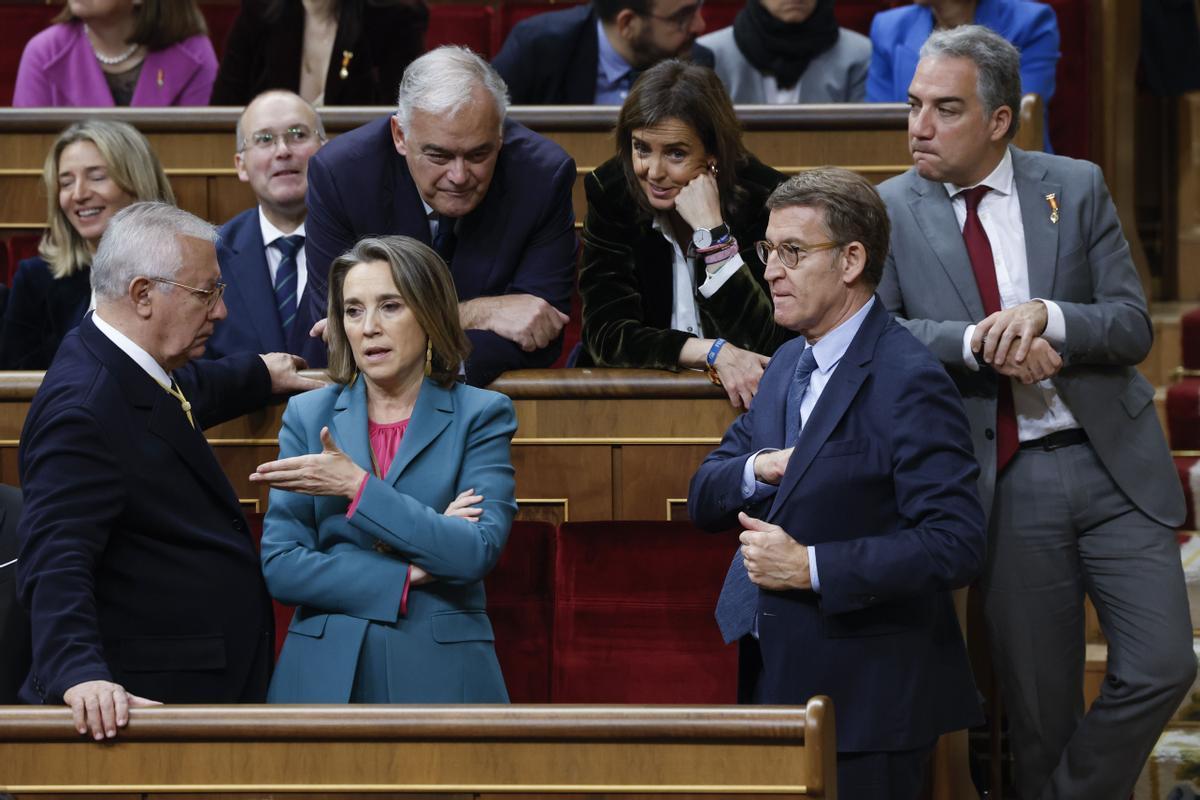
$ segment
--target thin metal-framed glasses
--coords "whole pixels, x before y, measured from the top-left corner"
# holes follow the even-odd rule
[[[316,134],[306,125],[296,125],[279,132],[268,129],[264,129],[251,133],[248,138],[242,142],[242,151],[248,146],[264,150],[274,149],[277,144],[281,139],[290,147],[301,146],[311,141]]]
[[[640,13],[645,16],[672,24],[678,27],[680,31],[686,32],[691,25],[696,16],[701,10],[704,4],[704,0],[685,6],[677,11],[669,15],[661,15],[652,13],[648,11]]]
[[[168,284],[182,288],[192,293],[201,297],[210,310],[219,302],[223,295],[227,285],[223,282],[217,282],[213,289],[206,289],[195,287],[172,280],[158,277],[147,276],[149,280],[156,282]]]
[[[795,269],[800,262],[808,257],[811,253],[832,248],[841,247],[844,243],[832,241],[803,246],[789,242],[785,242],[778,245],[766,240],[760,240],[755,243],[755,250],[761,262],[765,265],[772,251],[777,254],[782,265],[788,269]]]

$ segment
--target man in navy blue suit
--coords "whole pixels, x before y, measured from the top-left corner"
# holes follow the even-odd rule
[[[694,42],[705,30],[701,0],[596,0],[586,5],[535,15],[516,24],[492,63],[508,85],[512,102],[518,105],[536,104],[621,105],[640,72],[668,58],[688,58],[702,66],[713,67],[714,59],[712,52]]]
[[[741,546],[730,567],[715,615],[726,642],[740,640],[742,701],[797,705],[820,693],[832,697],[837,721],[839,797],[911,800],[920,791],[925,763],[938,735],[980,723],[982,716],[950,594],[979,575],[985,555],[984,517],[975,486],[978,473],[965,412],[952,382],[930,352],[892,319],[874,293],[887,254],[889,223],[882,201],[867,180],[839,167],[801,173],[777,188],[767,202],[771,212],[764,242],[759,243],[778,323],[802,334],[778,351],[765,372],[752,408],[735,422],[693,478],[689,493],[690,517],[706,529],[742,527]]]
[[[403,234],[432,245],[449,265],[458,292],[460,319],[473,348],[466,364],[467,382],[485,386],[506,369],[548,367],[558,356],[573,283],[576,247],[572,194],[576,173],[574,161],[559,146],[506,117],[508,104],[505,83],[488,64],[467,49],[446,46],[429,52],[408,65],[401,83],[397,113],[337,137],[310,161],[307,230],[308,281],[297,324],[308,326],[325,317],[330,263],[365,235]],[[312,338],[301,352],[312,365],[325,365],[327,357],[322,341]]]
[[[163,203],[137,203],[114,215],[101,241],[90,274],[97,307],[63,341],[34,398],[21,435],[19,457],[25,510],[18,526],[17,588],[31,623],[33,664],[19,695],[24,702],[70,705],[78,732],[111,739],[128,720],[128,708],[153,702],[186,703],[264,702],[273,652],[273,619],[255,547],[237,497],[203,434],[203,428],[262,407],[272,396],[321,386],[295,372],[303,360],[283,353],[238,355],[216,361],[191,362],[202,354],[214,323],[226,316],[211,224]]]
[[[258,201],[256,206],[235,216],[219,229],[218,259],[227,289],[225,301],[230,315],[218,323],[205,353],[214,359],[235,353],[300,352],[309,332],[294,322],[307,277],[304,247],[308,161],[326,141],[323,123],[314,108],[297,94],[284,90],[269,90],[254,98],[246,107],[237,124],[235,164],[240,181],[249,184]]]

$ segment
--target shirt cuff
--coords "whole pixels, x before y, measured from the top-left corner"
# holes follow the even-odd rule
[[[1065,319],[1061,308],[1056,302],[1040,298],[1033,298],[1045,304],[1047,315],[1047,323],[1042,336],[1057,350],[1062,350],[1065,345]]]
[[[409,594],[409,589],[411,585],[412,565],[409,563],[406,573],[405,583],[401,599],[399,612],[401,616],[407,616],[407,602]]]
[[[740,253],[736,253],[715,272],[710,274],[697,290],[705,298],[711,298],[724,284],[734,274],[739,270],[744,263]]]
[[[810,580],[812,591],[816,593],[820,593],[820,584],[816,558],[816,551],[815,546],[807,546],[809,571],[810,575]]]
[[[774,452],[777,448],[764,448],[752,454],[747,458],[742,472],[741,495],[743,500],[756,500],[776,490],[776,486],[758,481],[755,476],[754,467],[754,461],[757,455],[766,452]]]
[[[974,324],[969,324],[964,331],[962,356],[965,366],[972,371],[979,371],[980,368],[975,356],[974,352],[971,348],[971,340],[977,326]]]
[[[345,515],[346,519],[350,519],[353,515],[355,511],[367,484],[370,478],[370,474],[367,472],[362,480],[358,489]]]

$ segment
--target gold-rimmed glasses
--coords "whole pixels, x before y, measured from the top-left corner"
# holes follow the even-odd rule
[[[269,129],[264,129],[253,132],[242,143],[241,149],[245,150],[248,145],[265,150],[273,150],[279,141],[283,141],[290,147],[299,147],[315,139],[317,135],[306,125],[295,125],[281,131],[273,131]]]
[[[182,288],[192,293],[201,297],[209,309],[212,309],[220,300],[226,288],[226,283],[218,281],[212,289],[206,289],[195,287],[172,280],[153,276],[145,276],[151,281],[168,284]]]
[[[831,241],[809,245],[801,245],[790,242],[784,242],[777,245],[767,240],[760,240],[755,243],[755,251],[761,261],[765,266],[771,253],[776,252],[782,265],[788,269],[795,269],[801,261],[805,259],[812,253],[842,246],[841,242]]]

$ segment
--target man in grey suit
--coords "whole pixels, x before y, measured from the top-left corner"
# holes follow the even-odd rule
[[[834,13],[834,0],[749,0],[739,12],[732,25],[698,38],[697,43],[712,51],[715,69],[735,104],[783,104],[860,102],[864,100],[868,69],[871,59],[871,42],[866,36],[838,26]]]
[[[878,293],[886,305],[946,366],[963,396],[981,469],[980,493],[989,516],[989,558],[982,585],[991,642],[1010,725],[1017,790],[1021,798],[1127,798],[1160,731],[1182,699],[1195,675],[1187,597],[1173,528],[1185,519],[1182,495],[1153,406],[1153,389],[1134,369],[1148,352],[1153,335],[1145,300],[1101,172],[1091,163],[1012,148],[1020,97],[1019,56],[1013,45],[979,25],[936,32],[925,44],[909,93],[909,138],[915,167],[879,187],[893,221],[891,252]],[[1082,704],[1084,593],[1092,598],[1109,645],[1108,670],[1100,695],[1084,717]]]

